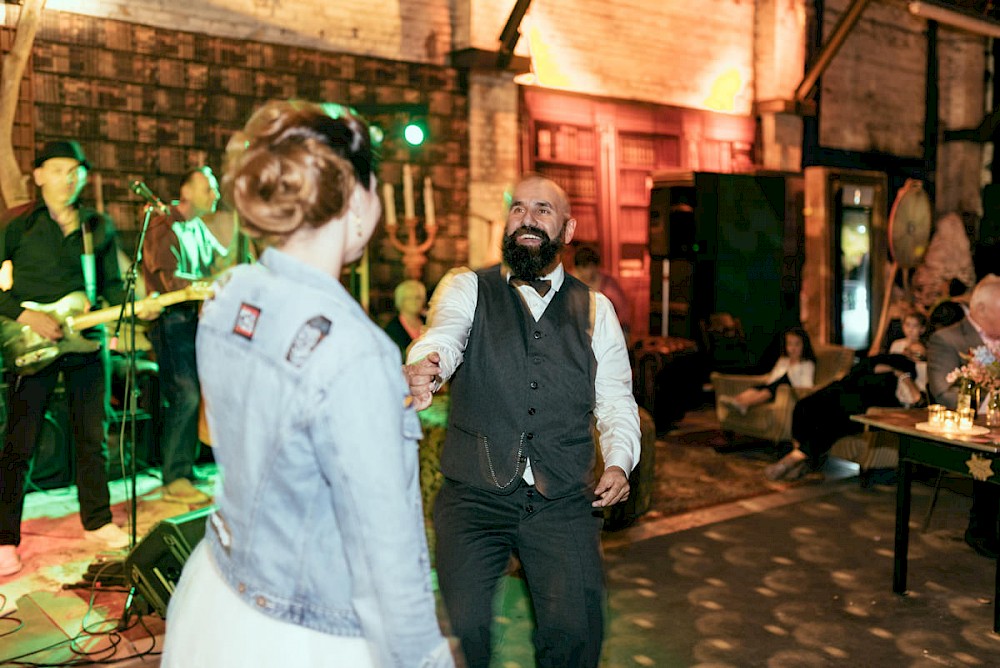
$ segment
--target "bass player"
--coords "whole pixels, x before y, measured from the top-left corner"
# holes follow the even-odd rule
[[[182,302],[164,309],[162,313],[147,329],[155,351],[161,390],[169,407],[163,419],[161,437],[163,499],[193,505],[208,503],[211,498],[194,485],[194,466],[199,445],[198,419],[201,394],[195,355],[195,342],[198,320],[198,303]],[[144,243],[142,268],[146,292],[164,293],[181,290],[195,282],[210,279],[215,267],[236,255],[220,243],[203,220],[204,216],[214,213],[220,197],[217,179],[208,166],[201,166],[185,173],[179,184],[179,201],[151,221]]]

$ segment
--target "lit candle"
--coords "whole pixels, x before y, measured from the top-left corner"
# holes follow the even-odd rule
[[[394,196],[394,188],[391,183],[383,182],[383,206],[385,213],[386,226],[392,227],[397,225]]]
[[[406,218],[411,218],[415,217],[414,202],[412,168],[409,164],[405,164],[403,168],[404,204],[404,214]]]
[[[431,178],[428,176],[424,178],[424,189],[425,227],[429,229],[436,226],[435,218],[434,195]]]

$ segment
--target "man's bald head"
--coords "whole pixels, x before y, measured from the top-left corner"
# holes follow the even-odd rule
[[[989,274],[977,283],[970,298],[970,316],[982,329],[985,334],[990,338],[996,339],[1000,338],[1000,276]]]

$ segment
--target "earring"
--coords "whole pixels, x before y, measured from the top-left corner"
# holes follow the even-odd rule
[[[357,237],[359,238],[363,237],[364,232],[363,231],[362,224],[360,216],[353,212],[350,212],[350,224],[355,228]]]

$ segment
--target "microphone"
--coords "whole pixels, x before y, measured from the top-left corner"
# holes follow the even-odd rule
[[[151,206],[165,212],[169,211],[169,207],[156,196],[144,182],[137,180],[131,184],[130,189],[136,194],[145,200]]]

